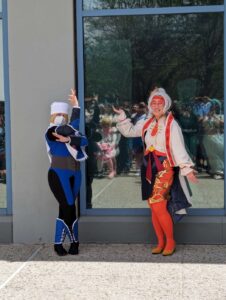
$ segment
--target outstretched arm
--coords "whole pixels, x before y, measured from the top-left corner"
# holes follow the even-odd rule
[[[143,119],[139,121],[134,125],[132,123],[130,119],[126,117],[126,116],[125,112],[121,109],[116,109],[113,105],[113,110],[118,116],[118,122],[116,126],[120,133],[126,137],[140,137],[142,134],[142,129],[145,122]]]

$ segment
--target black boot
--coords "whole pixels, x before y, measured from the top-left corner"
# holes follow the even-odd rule
[[[63,256],[67,255],[67,251],[63,248],[62,244],[54,244],[54,250],[57,254],[59,256]]]
[[[79,253],[79,242],[72,242],[69,249],[68,254],[74,255],[78,255]]]

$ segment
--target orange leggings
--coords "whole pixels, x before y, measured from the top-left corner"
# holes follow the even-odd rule
[[[158,241],[158,247],[163,248],[165,247],[166,250],[170,250],[174,248],[175,244],[173,232],[173,222],[171,217],[167,209],[167,203],[169,192],[173,182],[173,178],[174,172],[167,159],[163,162],[164,170],[159,172],[156,177],[151,197],[147,200],[152,211],[152,221],[153,225]],[[166,243],[164,242],[166,238]]]

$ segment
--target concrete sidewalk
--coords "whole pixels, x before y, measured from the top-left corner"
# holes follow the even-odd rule
[[[166,300],[185,299],[200,300],[198,299],[213,300],[217,299],[222,300],[226,299],[226,246],[218,245],[179,245],[175,254],[170,257],[162,257],[162,255],[151,255],[149,245],[135,244],[81,244],[79,256],[68,256],[61,258],[55,255],[51,245],[0,245],[0,299],[49,299],[70,299],[99,300],[103,299],[132,300],[146,300],[162,299]]]

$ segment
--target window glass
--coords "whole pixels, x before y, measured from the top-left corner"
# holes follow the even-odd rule
[[[150,8],[167,7],[188,6],[193,6],[214,5],[219,5],[224,4],[224,0],[83,0],[83,9],[87,10],[96,9],[113,9],[134,8]]]
[[[193,195],[193,208],[222,208],[224,204],[224,147],[223,126],[224,122],[223,107],[224,96],[223,77],[223,13],[218,13],[205,14],[161,15],[137,16],[103,17],[84,17],[85,46],[85,106],[86,128],[89,139],[89,158],[87,166],[87,208],[122,208],[147,207],[146,202],[141,200],[140,181],[140,167],[143,157],[143,146],[140,138],[124,138],[117,130],[115,124],[115,116],[112,110],[112,103],[117,107],[122,107],[135,124],[139,118],[145,118],[147,100],[151,87],[156,84],[165,88],[173,100],[172,110],[182,129],[187,149],[196,165],[199,179],[199,185],[190,185]]]
[[[3,69],[3,50],[2,29],[2,20],[0,20],[0,208],[6,208],[6,176],[5,155],[5,112],[4,114],[5,108],[4,90]]]
[[[0,12],[2,12],[2,0],[0,0]]]

